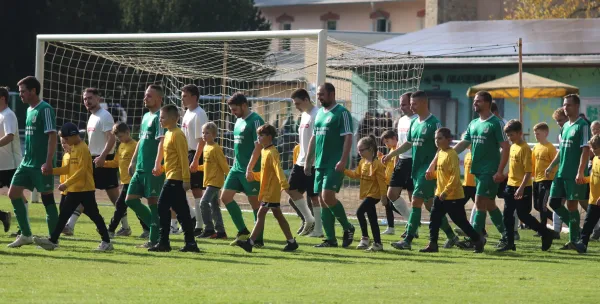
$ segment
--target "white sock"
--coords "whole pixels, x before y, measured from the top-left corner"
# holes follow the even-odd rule
[[[472,225],[474,224],[476,209],[475,205],[473,205],[473,207],[471,211],[470,218],[469,222],[470,222],[471,226]]]
[[[293,238],[286,241],[290,242],[288,243],[293,243],[297,241]]]
[[[517,232],[518,232],[519,226],[519,220],[516,209],[514,212],[514,231]]]
[[[195,198],[195,200],[194,211],[196,220],[196,224],[195,228],[203,228],[204,224],[202,216],[201,207],[201,198]]]
[[[398,199],[397,200],[393,202],[394,207],[399,211],[406,221],[407,220],[408,220],[410,213],[410,211],[406,202],[402,197],[398,197]]]
[[[129,227],[127,215],[126,215],[124,216],[123,216],[121,220],[121,224],[123,229],[127,229],[131,228]]]
[[[314,222],[315,220],[309,208],[308,207],[307,202],[305,198],[300,199],[293,202],[302,214],[306,222]]]
[[[177,221],[177,219],[171,219],[171,227],[176,227],[178,226]]]
[[[313,206],[313,210],[314,214],[315,224],[314,231],[321,232],[322,230],[322,220],[320,215],[321,213],[321,207],[317,207]]]
[[[77,221],[80,215],[77,211],[76,212],[72,214],[68,221],[67,226],[74,228]]]
[[[553,230],[557,232],[561,232],[562,228],[562,221],[556,212],[554,212],[553,215]]]

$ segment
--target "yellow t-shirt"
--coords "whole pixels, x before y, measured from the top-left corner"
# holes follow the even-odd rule
[[[439,196],[443,193],[447,194],[445,200],[455,200],[464,198],[464,192],[461,183],[459,161],[458,155],[454,149],[450,148],[446,150],[438,150],[438,160],[435,175],[437,180],[436,185],[436,190],[435,195]]]
[[[523,141],[521,144],[512,144],[510,148],[508,181],[507,184],[508,186],[519,187],[521,184],[526,173],[531,173],[533,168],[532,163],[532,153],[531,149],[527,143]],[[532,186],[532,181],[530,178],[525,185],[528,186]]]
[[[163,165],[167,180],[180,180],[184,182],[190,182],[190,176],[187,145],[187,140],[180,128],[174,128],[166,132],[163,145],[164,161],[164,165]]]
[[[120,180],[121,184],[130,184],[131,177],[129,174],[128,169],[135,151],[137,143],[135,140],[131,140],[126,143],[120,143],[114,158],[113,160],[107,160],[104,166],[108,168],[119,168],[119,172]]]
[[[293,150],[293,162],[291,163],[296,164],[296,162],[300,152],[300,146],[299,144],[295,146]]]
[[[80,192],[95,191],[95,185],[93,175],[92,158],[88,147],[84,141],[72,146],[69,155],[68,162],[64,162],[64,156],[62,166],[58,168],[53,168],[53,175],[65,175],[66,179],[62,183],[67,185],[66,193],[75,192]]]
[[[219,188],[223,188],[225,177],[229,172],[230,169],[225,156],[223,152],[221,147],[216,143],[210,144],[205,144],[203,151],[203,164],[198,167],[199,170],[204,172],[203,186],[205,187],[210,186]]]
[[[592,164],[592,170],[589,177],[585,177],[587,183],[590,183],[590,190],[589,199],[588,203],[596,205],[600,197],[600,160],[598,157],[594,157]]]
[[[538,143],[533,147],[532,154],[532,175],[535,182],[539,182],[545,180],[553,180],[557,171],[558,167],[557,165],[553,170],[549,178],[545,177],[545,171],[549,166],[555,157],[557,153],[556,147],[552,143],[542,144]]]
[[[465,156],[463,161],[464,163],[464,177],[463,186],[467,186],[474,187],[476,186],[475,177],[470,171],[471,170],[472,160],[472,156],[470,151],[465,154]]]
[[[253,172],[254,179],[260,181],[259,201],[269,203],[280,203],[281,195],[281,191],[290,188],[286,177],[281,165],[279,153],[273,144],[270,146],[262,149],[261,154],[261,172]]]
[[[70,156],[69,152],[64,152],[62,159],[61,165],[63,165],[68,164]],[[59,176],[59,183],[61,184],[65,182],[67,178],[67,175],[65,174]],[[67,193],[66,191],[62,191],[61,193],[62,195],[66,195]]]
[[[361,159],[357,167],[353,170],[346,169],[343,173],[347,176],[354,179],[360,179],[359,198],[362,199],[369,197],[378,199],[387,194],[387,188],[385,174],[386,169],[379,159],[375,159],[372,163],[364,159]]]

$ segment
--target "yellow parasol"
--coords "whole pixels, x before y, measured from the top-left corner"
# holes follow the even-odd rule
[[[533,99],[562,97],[568,94],[579,94],[579,88],[529,73],[522,72],[523,94],[523,98]],[[493,98],[502,98],[506,99],[515,98],[519,98],[519,73],[515,73],[498,79],[477,85],[469,88],[466,95],[473,98],[478,91],[486,91],[490,93]]]

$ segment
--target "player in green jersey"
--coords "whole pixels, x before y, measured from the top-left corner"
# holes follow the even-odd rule
[[[436,180],[426,180],[426,172],[438,150],[435,144],[435,133],[437,129],[441,128],[441,122],[429,111],[428,98],[424,91],[417,91],[412,94],[410,99],[411,109],[418,117],[413,118],[410,125],[407,137],[407,141],[397,149],[391,152],[381,160],[384,162],[411,149],[413,162],[411,175],[413,180],[414,188],[412,195],[412,208],[408,221],[408,227],[406,237],[402,240],[391,244],[394,248],[402,250],[410,250],[412,241],[415,237],[418,227],[420,224],[422,207],[424,204],[427,210],[431,210],[432,202],[435,192]],[[443,248],[451,248],[458,242],[458,238],[449,225],[446,217],[444,217],[440,228],[446,233],[448,239]]]
[[[570,233],[569,242],[560,249],[576,249],[574,245],[579,238],[580,228],[580,215],[578,209],[578,205],[580,201],[587,200],[589,195],[587,186],[584,180],[588,174],[588,170],[587,166],[589,158],[590,149],[588,143],[590,136],[590,126],[588,122],[579,117],[580,103],[580,99],[578,95],[573,94],[565,96],[563,103],[563,109],[569,120],[563,125],[560,136],[560,144],[558,153],[546,171],[546,176],[550,176],[552,169],[558,165],[558,171],[551,187],[550,194],[550,205],[554,211],[564,223],[568,223]],[[566,208],[561,204],[562,199],[566,199]]]
[[[347,166],[353,140],[352,117],[348,110],[341,105],[337,104],[335,94],[335,87],[330,83],[324,83],[318,87],[317,97],[322,107],[318,112],[316,117],[312,135],[309,143],[308,154],[304,168],[305,176],[312,176],[312,170],[311,165],[315,159],[315,177],[314,192],[319,194],[320,205],[328,207],[321,209],[321,217],[326,238],[318,247],[338,247],[335,235],[335,219],[337,219],[344,229],[343,242],[342,247],[347,248],[353,241],[355,228],[348,220],[343,205],[335,196],[340,190],[344,176],[344,170]]]
[[[23,195],[23,189],[39,191],[47,214],[47,222],[49,234],[53,231],[58,219],[58,210],[55,203],[53,194],[54,178],[50,173],[55,164],[55,155],[57,144],[57,135],[54,109],[47,103],[39,98],[41,90],[41,84],[35,77],[29,76],[18,82],[20,96],[24,103],[28,103],[25,137],[25,152],[21,163],[14,174],[9,190],[8,195],[12,202],[21,233],[14,242],[7,246],[13,248],[33,243],[32,234],[29,223],[27,209]]]
[[[258,197],[260,186],[259,182],[254,180],[252,172],[260,172],[260,156],[262,147],[258,141],[257,133],[257,129],[264,124],[263,119],[256,113],[250,110],[250,104],[246,98],[242,93],[235,93],[228,99],[227,103],[232,114],[236,116],[237,118],[234,128],[234,150],[235,156],[234,163],[224,183],[221,199],[229,213],[238,231],[237,238],[229,245],[236,246],[238,241],[246,241],[250,234],[244,222],[241,210],[234,198],[235,193],[243,192],[246,195],[254,213],[255,222],[260,204]],[[260,248],[264,245],[262,232],[254,242],[254,247]]]
[[[498,246],[503,248],[505,244],[504,238],[505,230],[502,213],[497,206],[495,200],[498,190],[499,184],[505,180],[504,170],[508,162],[509,157],[510,145],[504,130],[504,122],[491,112],[492,100],[491,94],[485,91],[481,91],[476,94],[473,103],[474,111],[480,115],[469,124],[463,138],[454,148],[459,154],[471,144],[472,162],[471,173],[475,175],[476,185],[474,228],[478,233],[482,233],[486,220],[486,212],[490,212],[490,218],[503,237]],[[457,244],[463,248],[473,248],[474,244],[469,239]]]
[[[140,131],[139,139],[129,167],[129,173],[132,177],[129,186],[125,200],[125,202],[150,229],[149,241],[137,247],[140,248],[150,248],[154,246],[158,243],[159,235],[159,230],[158,199],[164,183],[165,176],[162,169],[163,151],[162,147],[164,138],[165,131],[160,125],[159,121],[160,109],[162,105],[164,93],[162,86],[153,84],[147,87],[144,97],[144,105],[149,111],[143,115]],[[145,206],[141,201],[142,196],[147,199],[148,206]]]

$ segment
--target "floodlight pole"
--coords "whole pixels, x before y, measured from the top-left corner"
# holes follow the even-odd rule
[[[519,56],[518,66],[519,70],[519,119],[522,124],[524,123],[523,120],[523,90],[522,75],[523,71],[522,62],[522,38],[519,38],[518,42]]]

